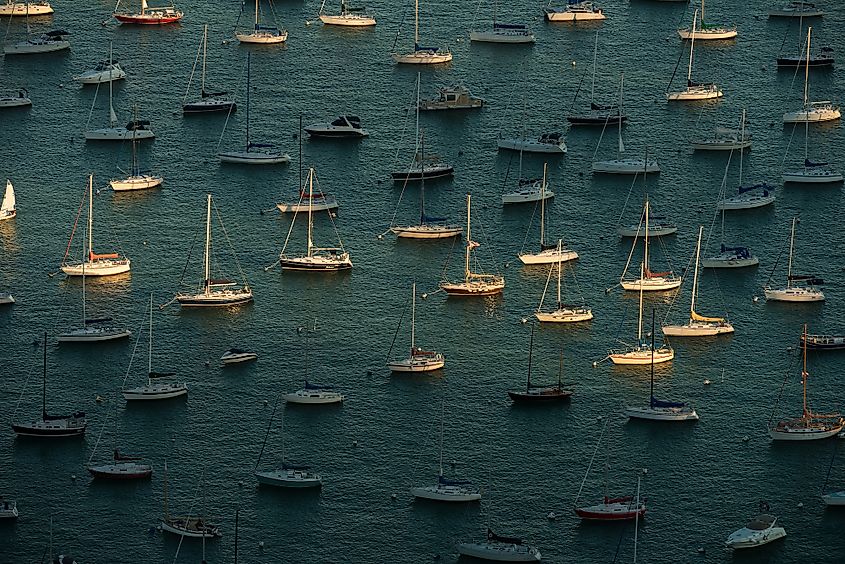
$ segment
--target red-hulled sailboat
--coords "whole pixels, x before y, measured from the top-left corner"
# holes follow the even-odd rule
[[[174,6],[149,7],[146,0],[141,0],[141,8],[140,12],[130,12],[126,11],[118,12],[116,8],[113,17],[122,24],[149,25],[159,25],[172,23],[180,21],[183,17],[183,12],[176,10]]]

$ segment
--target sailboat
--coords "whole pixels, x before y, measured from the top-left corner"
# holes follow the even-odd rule
[[[473,557],[481,560],[503,562],[541,562],[542,556],[538,549],[525,543],[522,538],[497,535],[488,527],[485,542],[459,543],[456,547],[459,554]]]
[[[20,2],[13,0],[8,0],[4,4],[0,4],[0,17],[22,17],[46,15],[53,14],[54,10],[50,3],[40,0]]]
[[[611,350],[608,355],[612,362],[617,365],[650,365],[668,362],[674,358],[674,351],[671,347],[664,343],[660,348],[655,349],[653,342],[650,344],[643,339],[642,325],[643,299],[644,285],[640,285],[640,291],[638,309],[638,321],[637,342],[634,346],[630,346],[624,350],[618,351]],[[641,263],[641,278],[643,277],[645,268],[643,263]]]
[[[833,437],[840,433],[845,427],[845,419],[839,413],[825,414],[814,413],[808,405],[807,396],[807,380],[809,376],[807,369],[807,350],[806,343],[807,325],[803,324],[803,331],[804,336],[802,376],[803,398],[803,409],[801,417],[780,421],[769,428],[769,435],[773,440],[784,441],[804,441],[822,439]]]
[[[668,336],[689,337],[710,336],[734,332],[734,327],[727,319],[719,317],[708,317],[698,314],[695,310],[698,286],[699,266],[703,226],[700,226],[698,239],[696,247],[695,269],[694,271],[689,320],[685,325],[663,325],[662,330],[664,335]]]
[[[629,406],[624,408],[623,412],[628,418],[661,421],[697,421],[699,417],[695,410],[683,402],[676,402],[659,400],[654,397],[654,362],[651,361],[649,402],[647,406]],[[655,346],[655,310],[652,308],[652,332],[651,352],[654,356]]]
[[[409,373],[424,372],[428,372],[441,369],[445,364],[445,359],[443,354],[433,351],[427,351],[416,346],[415,338],[416,336],[415,315],[416,293],[416,283],[414,282],[412,286],[411,321],[410,348],[410,356],[405,359],[390,361],[388,363],[388,368],[393,372]]]
[[[394,53],[392,56],[394,62],[406,64],[434,64],[450,62],[453,58],[452,53],[445,49],[442,50],[437,47],[422,47],[419,43],[419,0],[415,0],[415,23],[414,50],[410,53]]]
[[[196,56],[183,100],[182,105],[182,110],[184,115],[195,114],[203,114],[217,112],[231,112],[236,110],[236,102],[228,96],[227,92],[206,92],[207,50],[208,24],[205,24],[201,43]],[[200,48],[202,57],[201,78],[201,85],[200,100],[188,102],[188,96],[190,92],[194,74],[200,57]]]
[[[246,104],[246,142],[244,150],[240,151],[232,151],[218,152],[217,156],[220,161],[225,163],[246,164],[275,164],[286,163],[290,161],[290,157],[287,153],[283,153],[276,150],[272,144],[266,144],[252,143],[250,139],[250,114],[251,54],[248,53],[247,60],[247,81]],[[222,136],[225,132],[225,125]]]
[[[112,45],[110,42],[109,56],[108,60],[104,60],[99,62],[94,69],[90,69],[77,76],[73,77],[74,80],[83,84],[100,84],[106,82],[125,79],[127,74],[121,67],[118,61],[113,59]]]
[[[521,252],[518,256],[521,262],[527,265],[560,263],[574,260],[578,258],[577,252],[563,247],[560,239],[556,245],[547,245],[545,239],[545,204],[546,198],[540,197],[540,228],[539,251],[535,252]],[[541,192],[544,196],[546,189],[546,165],[544,162],[544,168]]]
[[[253,293],[239,265],[238,269],[243,281],[240,286],[234,281],[227,279],[211,279],[211,240],[212,236],[211,221],[212,197],[209,193],[207,197],[205,241],[203,260],[204,271],[201,286],[197,291],[176,293],[175,299],[183,307],[216,307],[241,305],[254,301]],[[225,230],[220,219],[221,227]]]
[[[727,167],[730,163],[730,159],[726,166],[725,177],[720,195],[720,199],[717,203],[717,210],[729,210],[752,209],[761,207],[772,204],[775,200],[774,187],[765,182],[761,182],[756,184],[743,185],[743,171],[744,151],[740,150],[739,153],[740,160],[739,171],[739,182],[737,194],[729,197],[724,194],[725,190],[727,173]],[[741,122],[741,130],[740,139],[744,139],[745,121],[745,110],[743,110]]]
[[[835,62],[832,48],[826,46],[821,48],[817,54],[813,54],[809,56],[804,56],[803,35],[803,16],[799,15],[798,40],[798,45],[797,54],[793,55],[789,54],[782,54],[783,46],[777,56],[776,61],[778,69],[785,68],[794,68],[808,65],[814,68],[832,68]]]
[[[376,26],[376,19],[371,15],[366,13],[364,9],[358,8],[349,8],[347,0],[341,0],[340,15],[334,15],[324,14],[323,9],[327,0],[323,0],[320,8],[319,17],[323,24],[352,27],[361,27]]]
[[[701,7],[700,11],[701,15],[700,23],[697,28],[694,21],[692,27],[678,29],[678,33],[681,39],[688,40],[695,38],[701,40],[725,40],[737,38],[737,29],[735,25],[713,25],[705,23],[705,19],[704,0],[701,0]]]
[[[24,15],[26,18],[26,40],[6,46],[4,49],[4,55],[16,55],[39,54],[65,50],[70,48],[70,43],[64,38],[70,33],[64,30],[55,30],[49,31],[37,37],[32,37],[29,21],[29,9],[30,5],[28,1],[24,7]]]
[[[620,79],[619,110],[619,119],[616,119],[618,135],[618,145],[617,158],[603,161],[594,161],[592,164],[592,173],[617,174],[637,174],[658,173],[661,171],[657,161],[653,159],[648,159],[647,150],[645,158],[641,159],[637,158],[628,158],[624,157],[625,151],[625,146],[622,139],[622,123],[621,112],[623,95],[624,77],[623,73]],[[600,137],[599,144],[602,142]]]
[[[82,326],[59,334],[57,338],[57,342],[70,342],[79,343],[109,341],[131,337],[131,331],[124,328],[102,325],[113,320],[109,317],[101,318],[87,318],[86,280],[85,265],[83,261],[82,272]]]
[[[597,65],[598,29],[595,37],[590,96],[590,109],[588,113],[580,114],[567,115],[567,121],[572,125],[599,125],[603,126],[616,124],[620,121],[623,122],[627,121],[627,116],[623,114],[622,101],[620,98],[619,104],[599,104],[595,102],[595,84]],[[576,100],[579,91],[576,91]]]
[[[438,287],[449,295],[466,297],[473,296],[488,296],[502,293],[505,286],[505,280],[503,276],[495,274],[475,273],[470,269],[470,261],[472,250],[481,245],[471,239],[471,195],[467,193],[467,220],[464,280],[460,282],[441,281]]]
[[[2,201],[0,204],[0,221],[15,218],[17,212],[15,191],[11,181],[7,179],[6,186]]]
[[[322,272],[331,272],[351,269],[353,265],[349,253],[345,250],[335,227],[335,232],[338,237],[339,247],[319,247],[314,244],[312,235],[313,229],[313,212],[311,204],[314,193],[313,187],[316,174],[315,170],[311,166],[307,181],[309,185],[307,243],[305,255],[291,256],[286,254],[292,231],[296,221],[297,214],[295,212],[278,262],[283,270],[292,270]]]
[[[139,120],[136,118],[125,126],[118,126],[118,120],[113,107],[113,81],[109,80],[109,126],[104,128],[89,130],[87,129],[84,133],[85,141],[123,141],[151,139],[155,137],[148,120]],[[137,106],[133,111],[137,115]],[[93,113],[94,106],[92,104],[91,113]],[[91,114],[89,114],[89,124],[90,122]]]
[[[513,402],[518,403],[543,403],[567,400],[573,395],[573,391],[568,389],[564,389],[561,382],[563,365],[562,353],[560,354],[559,363],[558,379],[557,384],[548,386],[532,384],[531,379],[533,350],[534,330],[534,326],[532,323],[529,346],[527,379],[525,391],[508,391],[508,395]]]
[[[470,41],[492,43],[521,44],[533,44],[536,40],[534,34],[526,24],[502,24],[497,21],[498,4],[498,0],[493,0],[494,7],[492,29],[485,31],[471,31],[469,35]]]
[[[439,443],[439,470],[437,482],[433,485],[411,487],[410,492],[415,498],[446,502],[469,502],[481,500],[481,492],[470,480],[445,478],[443,471],[443,443],[445,412],[445,399],[441,406],[441,419]]]
[[[311,405],[340,404],[346,399],[342,393],[335,391],[335,386],[330,384],[316,384],[309,382],[309,365],[310,353],[312,349],[309,345],[309,335],[317,330],[316,319],[312,328],[306,326],[297,328],[297,333],[301,335],[305,334],[304,345],[304,383],[304,387],[299,390],[285,394],[281,397],[288,403]]]
[[[160,6],[150,7],[146,0],[140,0],[140,12],[133,12],[127,11],[117,12],[121,0],[119,0],[112,15],[120,24],[153,25],[160,25],[178,22],[182,18],[184,14],[172,6]]]
[[[690,43],[690,56],[688,69],[687,86],[683,91],[667,92],[666,96],[668,101],[696,101],[713,99],[723,97],[723,92],[718,86],[713,83],[696,83],[691,80],[691,73],[693,62],[693,58],[695,39],[695,32],[693,32]],[[692,29],[695,29],[698,12],[697,9],[694,13]]]
[[[139,164],[137,152],[137,140],[133,137],[131,145],[132,156],[130,172],[128,178],[111,180],[109,183],[114,191],[129,191],[140,190],[158,187],[163,183],[163,177],[159,175],[150,174],[149,171],[142,171]]]
[[[322,476],[310,471],[310,466],[286,462],[284,433],[285,425],[285,414],[283,410],[281,428],[281,467],[273,470],[263,471],[258,470],[272,425],[273,419],[271,415],[264,441],[254,468],[253,473],[259,484],[270,486],[286,488],[318,488],[322,486]]]
[[[741,121],[739,129],[722,127],[716,127],[712,137],[695,139],[691,140],[691,144],[694,150],[708,150],[723,151],[742,150],[750,148],[752,143],[752,135],[746,131],[745,122],[745,111],[743,110]]]
[[[132,388],[124,388],[121,393],[126,401],[142,401],[170,399],[187,395],[188,389],[186,383],[163,382],[162,379],[173,376],[175,372],[161,372],[152,370],[153,334],[153,294],[150,293],[150,313],[148,343],[148,360],[147,381],[145,385]],[[130,366],[127,370],[131,369],[132,361],[130,358]]]
[[[563,265],[563,261],[559,261],[550,264],[549,272],[542,296],[534,316],[542,323],[544,322],[561,323],[576,322],[587,321],[593,319],[592,310],[584,305],[579,306],[566,304],[562,301],[561,284]],[[557,267],[557,302],[556,309],[548,312],[543,311],[543,303],[545,299],[555,264]],[[564,252],[562,240],[558,240],[557,249],[560,254]]]
[[[24,422],[12,421],[12,428],[16,435],[26,437],[54,438],[80,437],[84,435],[87,425],[85,413],[80,411],[75,412],[71,415],[49,415],[46,408],[47,345],[47,335],[45,331],[43,346],[42,404],[42,413],[39,419]]]
[[[15,91],[0,93],[0,110],[8,108],[21,108],[29,106],[32,106],[32,101],[29,97],[29,93],[27,89],[21,88]]]
[[[625,278],[630,265],[630,261],[637,244],[637,238],[634,239],[629,257],[620,279],[620,284],[625,291],[664,291],[678,288],[682,282],[682,278],[675,275],[671,270],[666,272],[652,272],[649,268],[649,201],[645,200],[641,226],[644,221],[643,256],[644,273],[639,278],[631,280]]]
[[[769,17],[823,17],[824,11],[811,2],[803,0],[793,0],[781,8],[769,10]]]
[[[142,463],[143,459],[142,457],[127,455],[122,454],[116,447],[113,453],[113,462],[99,465],[87,465],[87,469],[94,479],[119,480],[126,480],[147,479],[151,477],[153,471],[151,465]]]
[[[637,520],[646,514],[646,503],[641,502],[637,494],[636,499],[632,496],[610,497],[608,488],[609,484],[609,461],[606,460],[604,470],[604,495],[600,503],[590,506],[579,506],[578,502],[599,450],[603,436],[610,418],[608,418],[603,428],[593,454],[591,458],[574,503],[574,512],[583,520],[610,521]],[[637,492],[639,493],[639,478]]]
[[[809,122],[805,122],[805,130],[804,159],[802,168],[790,170],[783,173],[782,178],[784,183],[815,184],[827,184],[844,182],[842,173],[833,170],[827,162],[813,161],[809,160],[808,147],[808,138]]]
[[[802,302],[819,302],[825,299],[824,293],[815,286],[825,282],[811,275],[792,275],[794,242],[796,219],[793,217],[790,238],[786,288],[772,288],[769,284],[774,274],[774,268],[764,289],[765,296],[767,301]]]
[[[552,0],[549,0],[549,4],[543,10],[546,21],[553,22],[571,22],[575,23],[583,21],[599,21],[607,18],[603,10],[590,0],[567,0],[566,6],[562,8],[555,8],[551,7]]]
[[[94,253],[93,240],[93,175],[89,175],[87,195],[88,200],[87,235],[87,251],[83,260],[71,262],[62,261],[61,271],[69,276],[107,276],[121,274],[130,271],[131,265],[130,259],[120,253],[112,253],[98,254]],[[73,239],[73,231],[68,246],[69,250]],[[65,259],[69,256],[66,252]]]
[[[240,43],[255,44],[277,44],[285,42],[288,38],[288,32],[285,30],[280,30],[277,25],[272,26],[260,25],[260,18],[259,0],[255,0],[255,13],[253,30],[249,33],[237,32],[236,30],[235,36]],[[243,14],[243,9],[246,2],[242,2],[241,14]],[[272,0],[269,4],[273,11]]]
[[[751,251],[748,247],[742,246],[730,246],[726,245],[722,241],[718,254],[711,257],[703,258],[701,261],[702,268],[742,268],[759,265],[759,259]],[[722,219],[722,234],[724,237],[724,220],[725,212],[723,209],[721,213]]]
[[[201,516],[172,516],[169,514],[168,497],[168,481],[167,464],[165,460],[164,467],[163,494],[163,517],[160,523],[161,530],[173,534],[186,538],[192,538],[209,539],[218,538],[222,536],[219,525],[209,522]]]
[[[783,114],[783,123],[807,123],[811,122],[815,123],[835,120],[840,118],[841,114],[839,106],[834,104],[830,101],[822,101],[810,102],[809,97],[809,64],[811,44],[811,36],[812,28],[810,25],[807,32],[807,40],[805,70],[803,97],[803,106],[801,110],[793,112],[788,112]]]
[[[299,162],[300,184],[298,192],[298,199],[277,203],[276,208],[282,213],[290,213],[307,212],[310,206],[313,211],[325,211],[338,209],[339,205],[335,196],[323,192],[318,184],[316,188],[316,193],[309,194],[302,182],[302,117],[300,116],[300,129],[298,137],[299,141]]]

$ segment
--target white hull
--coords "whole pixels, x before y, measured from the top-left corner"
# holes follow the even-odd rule
[[[261,472],[255,472],[255,476],[258,482],[262,484],[276,487],[301,489],[306,488],[318,488],[322,486],[322,480],[320,476],[309,473],[296,470],[280,470]]]
[[[845,491],[837,491],[822,495],[822,499],[825,505],[828,506],[838,507],[845,506]]]
[[[503,194],[502,197],[502,204],[513,204],[528,203],[553,198],[555,193],[547,189],[544,191],[541,189],[529,189]]]
[[[678,30],[679,37],[684,40],[690,40],[694,36],[696,41],[717,40],[727,40],[737,38],[737,33],[736,29],[724,28],[697,29],[694,32],[688,28]]]
[[[678,229],[676,226],[655,227],[650,225],[649,228],[648,234],[650,238],[666,236],[677,233]],[[644,230],[637,227],[639,226],[630,226],[628,227],[621,227],[616,230],[618,234],[623,237],[644,237]]]
[[[288,35],[287,31],[282,31],[278,33],[261,32],[257,33],[235,33],[236,38],[240,43],[255,44],[278,44],[283,43],[288,40]]]
[[[416,373],[434,371],[443,368],[446,360],[441,357],[435,360],[421,360],[410,358],[398,361],[389,362],[387,366],[392,372],[403,373]]]
[[[220,360],[224,365],[241,363],[246,362],[257,360],[258,356],[256,353],[250,352],[244,352],[242,353],[228,353],[223,355]]]
[[[659,173],[661,170],[656,160],[649,160],[647,164],[643,159],[614,159],[616,160],[600,161],[592,163],[592,170],[594,173],[615,174]]]
[[[717,204],[717,210],[732,210],[753,209],[766,206],[774,203],[776,197],[772,194],[767,196],[759,195],[746,196],[746,194],[742,194],[721,200]]]
[[[130,130],[123,127],[105,128],[94,130],[86,131],[84,135],[86,140],[97,141],[126,141],[152,139],[156,136],[151,130]]]
[[[783,289],[764,289],[766,300],[769,301],[797,302],[817,302],[824,301],[825,297],[822,291],[816,290],[812,290],[804,288],[787,288]]]
[[[699,417],[695,410],[690,408],[635,407],[626,407],[623,411],[624,415],[630,418],[659,421],[698,421]]]
[[[186,384],[162,384],[155,383],[145,386],[123,390],[122,395],[126,401],[149,401],[170,399],[187,395],[188,391]]]
[[[783,115],[783,123],[818,123],[840,119],[841,113],[838,107],[829,107],[827,108],[817,108],[807,109],[795,112],[788,112]]]
[[[126,72],[121,69],[116,69],[111,71],[88,71],[78,76],[74,77],[74,80],[82,84],[101,84],[119,80],[126,78]]]
[[[61,265],[61,271],[68,276],[107,276],[125,273],[130,271],[131,267],[131,262],[128,258],[121,260],[99,260],[83,263]]]
[[[276,205],[277,209],[282,213],[289,213],[308,212],[309,208],[314,212],[337,209],[339,206],[335,198],[333,196],[322,198],[314,198],[309,205],[308,201],[302,202],[283,202]]]
[[[4,292],[0,292],[0,305],[7,305],[16,304],[15,300],[11,294]]]
[[[736,141],[730,140],[728,141],[716,140],[710,141],[695,141],[691,143],[695,150],[704,150],[725,151],[745,149],[751,147],[751,140],[741,141]]]
[[[29,97],[21,96],[7,96],[3,95],[5,96],[0,96],[0,108],[8,108],[30,106],[32,105],[32,101]]]
[[[568,9],[558,10],[550,8],[544,9],[545,19],[550,22],[568,22],[591,21],[598,21],[607,19],[605,15],[601,10],[574,10]]]
[[[487,32],[470,32],[470,41],[477,42],[508,44],[532,44],[536,41],[535,36],[531,33],[514,33],[489,31]]]
[[[574,251],[565,249],[559,252],[557,248],[542,251],[538,253],[528,253],[520,254],[519,258],[522,263],[527,265],[544,264],[555,264],[578,259],[579,257],[578,253]]]
[[[449,295],[461,297],[487,296],[499,294],[503,292],[505,285],[504,279],[502,278],[498,281],[475,281],[451,283],[447,282],[441,282],[439,287]]]
[[[712,336],[731,333],[735,331],[733,326],[728,323],[717,323],[695,322],[692,321],[685,325],[667,325],[662,327],[663,334],[667,336],[682,337],[691,337]]]
[[[662,291],[671,290],[680,287],[682,280],[681,278],[669,278],[658,277],[654,278],[649,278],[626,281],[622,281],[620,284],[625,291],[635,291],[639,292],[641,289],[645,292],[650,291]]]
[[[59,334],[57,338],[57,342],[97,342],[121,339],[130,337],[132,333],[128,330],[116,329],[90,328],[86,327]]]
[[[0,17],[7,17],[11,16],[22,17],[28,17],[53,14],[54,10],[49,3],[39,3],[12,2],[0,5]]]
[[[769,434],[772,440],[797,442],[802,441],[821,440],[831,438],[839,434],[843,428],[842,424],[831,425],[827,428],[797,428],[789,430],[777,426],[769,429]]]
[[[651,350],[643,348],[644,349],[637,349],[621,353],[613,353],[608,356],[615,365],[646,365],[657,364],[671,361],[674,357],[674,349],[659,349],[655,351],[653,355]]]
[[[132,176],[122,180],[114,180],[110,181],[110,185],[114,191],[130,191],[148,189],[158,187],[163,183],[163,178],[159,176],[145,175],[138,176]]]
[[[230,152],[224,152],[218,153],[217,157],[221,162],[238,164],[259,165],[267,165],[287,163],[291,160],[289,154],[279,153],[268,153],[252,151],[234,151]]]
[[[830,170],[809,168],[801,170],[785,172],[782,177],[784,183],[819,184],[838,183],[843,181],[843,175],[839,173]]]
[[[741,258],[717,256],[718,257],[705,258],[701,260],[702,268],[744,268],[759,265],[759,260],[757,257]]]
[[[328,392],[316,390],[301,390],[296,392],[282,395],[288,403],[314,405],[342,403],[346,397],[336,392]]]
[[[4,53],[7,55],[15,55],[38,54],[46,53],[64,50],[70,48],[70,43],[67,41],[52,41],[48,42],[26,41],[4,47]]]
[[[218,531],[216,534],[210,531],[204,532],[197,530],[187,529],[175,526],[165,521],[161,521],[160,524],[162,530],[176,535],[188,538],[205,538],[209,539],[221,536]],[[195,518],[191,519],[195,521]]]
[[[321,14],[319,17],[323,24],[327,25],[331,25],[351,27],[360,27],[375,26],[376,22],[375,18],[370,16],[356,15],[351,14],[343,15],[327,15]]]
[[[452,61],[452,54],[448,52],[443,52],[419,51],[414,53],[402,54],[394,54],[393,57],[394,62],[401,64],[413,64],[417,65],[446,63]]]
[[[460,554],[488,561],[503,562],[537,562],[541,561],[541,555],[536,548],[525,545],[508,544],[497,542],[487,542],[483,543],[462,543],[457,545],[457,549]]]
[[[450,502],[469,502],[481,500],[481,492],[473,491],[457,486],[435,485],[433,486],[417,487],[411,488],[410,492],[414,497],[424,499],[435,501]]]
[[[716,88],[711,89],[709,88],[702,89],[692,88],[688,88],[687,90],[676,92],[671,92],[666,95],[668,101],[696,101],[716,99],[723,97],[723,90]]]
[[[567,323],[588,321],[593,319],[593,315],[591,309],[585,308],[566,308],[548,312],[535,312],[535,317],[542,323]]]
[[[424,225],[419,226],[393,227],[389,230],[400,238],[425,239],[435,239],[450,238],[462,235],[463,231],[462,227],[452,226]]]
[[[567,151],[567,147],[563,139],[556,143],[544,143],[534,139],[510,138],[512,139],[499,139],[497,145],[499,149],[518,151],[552,154],[565,154]]]

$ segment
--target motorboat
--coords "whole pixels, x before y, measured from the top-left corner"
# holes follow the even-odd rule
[[[11,500],[5,499],[0,496],[0,519],[14,519],[18,518],[19,514],[17,507],[16,500]]]
[[[785,537],[786,533],[783,527],[776,526],[777,518],[772,515],[766,514],[760,514],[746,525],[746,526],[732,533],[727,539],[725,543],[726,547],[736,549],[752,548],[764,545],[779,539]]]
[[[543,133],[537,138],[523,136],[515,138],[499,138],[497,142],[498,149],[502,149],[537,153],[560,154],[565,154],[568,150],[562,133],[552,132],[554,133]]]
[[[592,1],[588,0],[579,1],[575,0],[569,0],[568,4],[562,8],[554,8],[550,6],[545,7],[543,10],[546,21],[553,22],[569,22],[592,21],[606,20],[606,16],[601,8],[597,7]]]
[[[614,521],[633,520],[639,517],[644,517],[646,510],[646,506],[644,502],[636,503],[633,496],[626,496],[613,498],[605,496],[601,503],[590,506],[576,507],[575,512],[580,518],[585,520],[606,521]]]
[[[304,388],[291,393],[284,394],[283,397],[288,403],[316,405],[317,404],[329,404],[342,403],[345,399],[344,395],[334,390],[334,385],[325,385],[315,384],[305,381]]]
[[[753,255],[748,247],[740,246],[731,247],[721,244],[719,254],[711,257],[703,258],[701,262],[703,268],[741,268],[759,265],[759,259]]]
[[[817,7],[814,3],[801,0],[796,0],[789,3],[778,9],[773,9],[769,11],[769,17],[797,17],[801,18],[816,17],[823,17],[824,11]]]
[[[70,48],[70,43],[64,38],[70,33],[63,30],[54,30],[33,38],[28,38],[27,40],[6,46],[4,50],[5,55],[16,55],[39,54],[65,50]]]
[[[476,558],[482,560],[500,562],[540,562],[542,557],[538,549],[524,543],[523,539],[497,535],[488,528],[486,537],[486,541],[474,543],[459,543],[456,548],[459,554]]]
[[[723,198],[717,202],[717,210],[731,210],[752,209],[762,207],[773,204],[775,200],[774,187],[764,182],[756,184],[744,186],[740,186],[736,195]]]
[[[309,471],[309,466],[284,463],[281,469],[266,471],[256,471],[254,474],[258,482],[263,485],[287,488],[318,488],[322,486],[322,479],[320,475]]]
[[[152,7],[148,6],[147,0],[140,0],[141,4],[140,11],[136,12],[126,11],[118,12],[116,7],[113,16],[119,23],[123,24],[146,25],[161,25],[179,22],[183,18],[184,14],[172,6],[168,6]]]
[[[312,137],[343,138],[361,138],[366,137],[370,134],[362,128],[361,121],[359,117],[352,115],[344,115],[329,123],[320,123],[314,124],[304,127],[304,131]]]
[[[324,25],[332,25],[350,27],[368,27],[376,25],[376,20],[372,15],[368,14],[361,8],[352,8],[348,6],[347,0],[341,0],[341,9],[339,15],[331,15],[322,13],[322,9],[325,1],[322,2],[319,18]]]
[[[8,108],[32,106],[32,101],[29,97],[29,92],[25,89],[21,88],[16,93],[10,93],[0,94],[0,109]]]
[[[119,61],[111,59],[101,61],[92,69],[87,70],[79,75],[74,77],[74,80],[83,84],[100,84],[118,80],[125,79],[127,74],[121,67]]]
[[[542,179],[520,179],[518,185],[518,190],[502,194],[502,204],[516,204],[543,201],[554,197],[554,192],[546,188]]]
[[[531,44],[535,43],[536,39],[533,33],[527,25],[523,24],[503,24],[494,22],[492,29],[485,31],[471,31],[469,35],[470,41],[477,42],[493,43],[516,44]]]
[[[257,360],[258,356],[257,353],[237,348],[230,348],[220,358],[223,365],[234,364]]]
[[[473,96],[469,90],[461,85],[441,87],[436,96],[430,99],[420,101],[418,107],[422,111],[460,110],[475,109],[482,108],[486,100]]]
[[[0,4],[0,17],[26,17],[39,16],[53,14],[54,10],[50,3],[38,0],[31,2],[18,2],[14,0],[9,0],[3,4]]]

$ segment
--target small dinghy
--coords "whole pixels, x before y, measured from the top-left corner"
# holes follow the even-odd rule
[[[474,543],[461,543],[457,545],[457,549],[460,554],[488,561],[505,562],[537,562],[541,560],[541,553],[534,547],[524,544],[521,538],[498,536],[488,527],[486,542]]]
[[[251,352],[236,348],[231,348],[222,355],[220,359],[223,364],[233,364],[252,361],[256,360],[258,357],[257,353]]]
[[[769,514],[760,514],[746,525],[746,526],[732,533],[726,540],[725,545],[729,548],[737,549],[752,548],[764,545],[786,536],[785,528],[776,526],[777,518]]]

